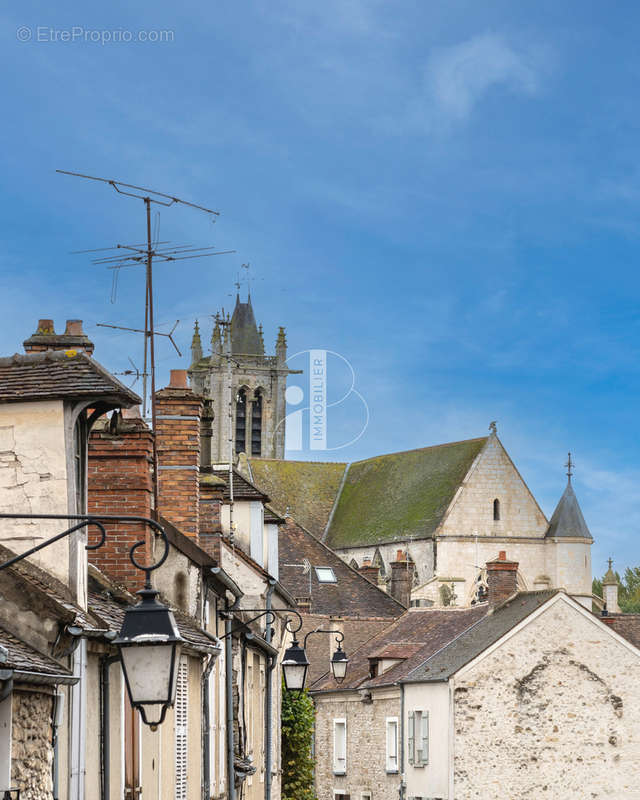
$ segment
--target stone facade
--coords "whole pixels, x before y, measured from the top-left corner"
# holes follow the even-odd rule
[[[396,688],[375,690],[370,701],[365,703],[357,691],[342,694],[323,695],[321,702],[317,704],[315,745],[316,753],[322,755],[316,762],[316,789],[318,800],[334,800],[335,792],[347,794],[354,800],[358,800],[369,791],[375,800],[398,800],[401,781],[400,772],[386,772],[386,721],[388,717],[400,719],[400,690]],[[335,719],[346,719],[346,774],[337,776],[333,770],[333,732]]]
[[[640,798],[640,715],[640,686],[637,679],[640,654],[631,645],[612,635],[586,612],[580,613],[559,594],[559,599],[512,636],[506,637],[498,647],[462,671],[454,680],[455,712],[454,777],[455,797],[503,798],[506,794],[514,800],[536,796],[566,800],[590,798]]]
[[[12,787],[21,789],[21,796],[27,800],[52,800],[53,795],[52,772],[53,755],[52,738],[52,718],[53,700],[51,692],[43,691],[41,687],[15,687],[12,698],[12,771],[11,775]]]

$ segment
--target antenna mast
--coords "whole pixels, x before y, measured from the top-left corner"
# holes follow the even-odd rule
[[[152,262],[154,254],[152,243],[151,220],[151,203],[167,207],[176,204],[181,204],[217,217],[219,212],[181,199],[168,194],[116,180],[103,178],[62,170],[55,170],[58,173],[104,183],[112,187],[117,193],[143,201],[146,215],[146,249],[143,253],[146,257],[145,321],[144,331],[145,335],[144,361],[143,374],[147,372],[147,348],[149,352],[151,386],[151,405],[153,440],[153,497],[154,503],[153,514],[157,519],[158,511],[158,458],[156,432],[155,367],[155,342]]]

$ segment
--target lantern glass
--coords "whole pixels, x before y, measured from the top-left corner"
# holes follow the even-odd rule
[[[153,644],[134,644],[121,647],[122,666],[125,672],[132,705],[158,703],[166,703],[170,705],[174,702],[177,671],[177,661],[179,657],[179,648],[175,642]]]
[[[346,675],[348,660],[346,654],[338,644],[338,649],[334,652],[330,663],[333,676],[337,683],[341,683],[344,679]]]
[[[309,664],[305,650],[299,646],[298,642],[294,640],[291,645],[285,652],[282,664],[285,685],[288,690],[295,690],[299,691],[304,689],[307,671]]]

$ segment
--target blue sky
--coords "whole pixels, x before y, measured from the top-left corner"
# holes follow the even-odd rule
[[[383,452],[484,435],[491,420],[548,516],[564,488],[566,452],[576,456],[575,487],[594,537],[594,573],[601,574],[610,553],[619,567],[640,562],[636,541],[640,526],[638,435],[638,202],[640,198],[640,113],[638,102],[640,12],[636,4],[589,2],[380,2],[376,0],[329,0],[324,2],[111,3],[93,7],[78,2],[24,3],[2,8],[3,123],[0,129],[3,189],[0,199],[3,228],[0,333],[5,354],[18,350],[39,317],[83,318],[103,364],[116,371],[141,358],[138,338],[97,329],[95,323],[142,324],[142,273],[122,272],[116,304],[112,304],[109,273],[69,251],[142,240],[143,206],[104,187],[54,174],[56,167],[111,177],[160,189],[222,211],[215,225],[196,212],[175,208],[161,212],[161,238],[236,249],[238,254],[156,269],[157,316],[166,331],[179,318],[178,341],[187,351],[195,317],[209,336],[210,314],[230,303],[240,263],[251,262],[254,306],[271,347],[280,324],[287,325],[290,352],[323,347],[349,359],[370,412],[369,428],[353,447],[311,456],[352,460]],[[331,422],[335,442],[359,427],[363,410],[355,403],[346,403]],[[187,367],[163,341],[159,346],[160,385],[172,367]],[[138,32],[170,31],[165,42],[137,42]],[[131,30],[133,41],[96,42],[104,30],[112,40]]]

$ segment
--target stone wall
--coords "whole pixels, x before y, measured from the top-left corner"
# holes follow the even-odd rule
[[[51,722],[53,702],[51,693],[41,687],[14,687],[12,702],[12,787],[20,788],[22,800],[52,800],[52,771],[53,755]]]
[[[470,667],[455,682],[455,721],[454,768],[455,796],[462,798],[541,798],[564,800],[591,798],[640,798],[640,685],[637,679],[640,660],[635,650],[608,634],[608,630],[586,612],[580,613],[561,594],[555,603],[483,659]]]
[[[316,789],[318,800],[334,800],[334,792],[337,790],[351,795],[352,800],[360,800],[361,792],[370,792],[374,800],[398,800],[401,777],[400,773],[386,773],[386,717],[400,717],[400,689],[375,690],[372,703],[364,703],[356,691],[343,695],[320,695],[315,697],[316,707],[316,727],[315,744],[316,766]],[[347,763],[345,775],[333,775],[333,720],[337,718],[347,718]]]

